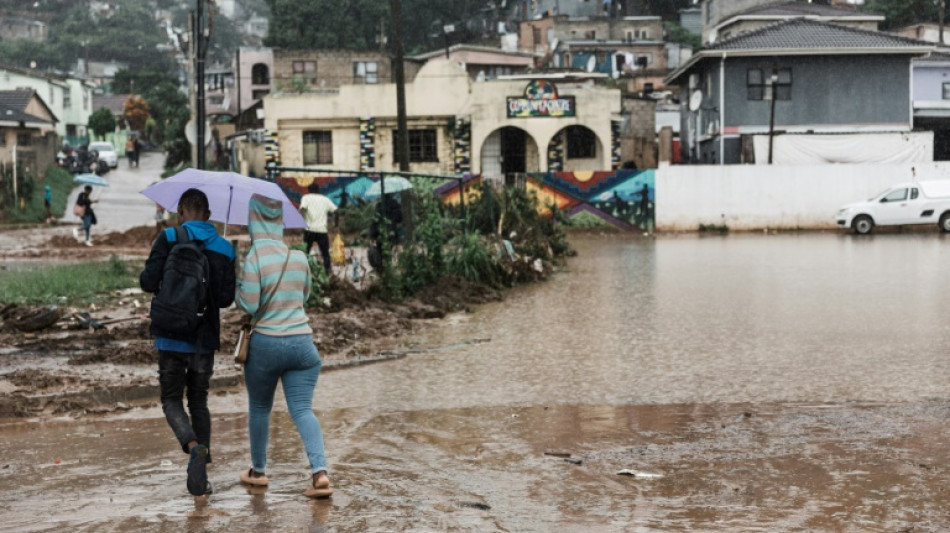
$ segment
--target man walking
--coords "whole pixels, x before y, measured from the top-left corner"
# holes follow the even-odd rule
[[[301,198],[300,209],[305,218],[308,227],[304,234],[306,246],[306,252],[309,256],[312,245],[316,242],[320,251],[326,275],[331,275],[331,263],[328,233],[328,215],[336,211],[337,207],[329,198],[319,193],[320,189],[318,184],[314,183],[308,187],[308,193]]]
[[[185,453],[191,454],[187,469],[187,488],[192,495],[199,496],[211,493],[213,489],[207,479],[206,464],[211,461],[210,447],[211,421],[207,398],[213,371],[214,353],[220,346],[220,309],[232,305],[235,293],[234,250],[230,243],[218,235],[215,226],[208,222],[210,212],[208,199],[202,191],[190,188],[179,198],[178,211],[182,226],[168,228],[161,232],[155,241],[140,277],[140,286],[144,291],[155,294],[151,309],[152,324],[150,328],[159,356],[159,379],[162,407],[167,421]],[[185,304],[192,292],[201,296],[194,297],[197,313],[190,314],[194,325],[180,328],[177,318],[187,318],[187,313],[177,312],[177,305]],[[196,265],[205,274],[195,277],[193,283],[169,280]],[[187,394],[189,413],[185,412],[182,394]],[[166,269],[166,262],[175,262],[175,268]]]

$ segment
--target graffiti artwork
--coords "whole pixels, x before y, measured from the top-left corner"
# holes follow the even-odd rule
[[[619,170],[598,172],[558,172],[529,174],[528,187],[536,193],[542,206],[556,206],[570,220],[582,226],[609,225],[628,230],[636,229],[649,230],[653,228],[655,213],[654,170]]]

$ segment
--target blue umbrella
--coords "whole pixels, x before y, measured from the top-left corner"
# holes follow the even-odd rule
[[[413,189],[411,182],[407,179],[402,177],[386,177],[374,183],[365,190],[362,196],[368,200],[372,200],[381,195],[381,184],[384,179],[384,188],[387,195],[400,192],[404,190]]]
[[[108,187],[110,186],[106,180],[100,176],[90,173],[86,173],[82,174],[79,174],[75,176],[73,181],[75,184]]]

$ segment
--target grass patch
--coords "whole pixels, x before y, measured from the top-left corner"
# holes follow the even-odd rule
[[[75,185],[73,183],[73,176],[67,171],[54,165],[48,168],[45,179],[33,181],[30,193],[26,198],[24,209],[20,209],[19,205],[7,205],[3,210],[3,223],[42,223],[44,219],[44,186],[48,185],[51,187],[52,199],[51,211],[54,218],[62,218],[65,213],[68,197]]]
[[[0,277],[0,303],[31,304],[84,304],[103,299],[114,291],[138,286],[138,271],[130,264],[113,255],[108,261],[102,262],[52,266],[35,270],[7,272]]]

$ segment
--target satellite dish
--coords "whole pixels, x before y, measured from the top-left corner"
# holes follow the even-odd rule
[[[194,120],[189,120],[185,126],[185,134],[186,138],[190,144],[195,145],[197,141],[197,128]],[[212,139],[210,122],[206,122],[204,140],[205,145],[208,146]]]
[[[586,71],[591,73],[595,71],[596,65],[596,59],[593,55],[588,59]]]
[[[693,91],[690,97],[689,102],[689,111],[697,111],[700,107],[703,99],[703,95],[701,90],[698,89]]]

